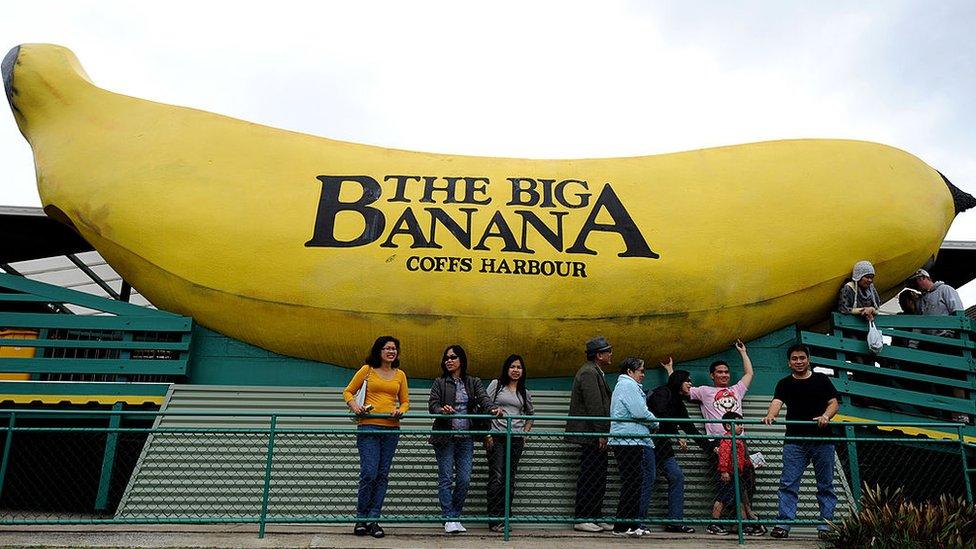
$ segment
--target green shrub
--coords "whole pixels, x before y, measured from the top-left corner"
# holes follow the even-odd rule
[[[866,486],[861,501],[861,511],[831,525],[827,547],[888,549],[901,548],[971,548],[976,546],[976,506],[967,502],[962,498],[952,499],[944,495],[937,500],[919,504],[906,499],[901,488],[892,491],[878,487],[873,488]]]

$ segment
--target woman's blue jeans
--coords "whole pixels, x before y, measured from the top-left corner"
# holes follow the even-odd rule
[[[443,516],[450,518],[459,518],[461,514],[468,491],[472,472],[473,444],[472,437],[451,437],[442,443],[434,445],[436,459],[438,467],[438,495]]]
[[[389,474],[393,458],[399,440],[399,428],[370,425],[358,425],[357,446],[359,451],[360,463],[360,474],[357,507],[357,517],[374,519],[379,517],[388,486]]]
[[[671,455],[659,465],[668,483],[668,518],[674,521],[673,525],[679,525],[683,517],[684,489],[684,477],[683,472],[675,457]]]

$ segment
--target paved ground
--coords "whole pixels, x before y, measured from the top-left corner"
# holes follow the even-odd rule
[[[346,548],[458,548],[481,549],[493,547],[540,549],[561,546],[575,549],[612,546],[651,546],[656,549],[701,548],[737,548],[736,536],[719,537],[696,534],[691,535],[657,534],[636,539],[624,539],[605,534],[582,534],[569,530],[541,529],[519,529],[514,531],[510,542],[504,542],[500,534],[492,534],[481,528],[459,536],[436,534],[425,528],[386,526],[387,537],[379,540],[352,536],[347,527],[276,526],[269,528],[265,538],[259,539],[254,525],[186,526],[127,526],[73,528],[33,526],[16,529],[5,527],[0,533],[0,547],[125,547],[158,548],[182,547],[247,548],[283,547]],[[787,540],[773,540],[767,536],[759,538],[747,537],[746,547],[771,549],[780,547],[811,548],[823,546],[810,536],[796,536]]]

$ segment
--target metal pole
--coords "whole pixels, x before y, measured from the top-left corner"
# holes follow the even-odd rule
[[[862,483],[860,477],[858,455],[855,437],[854,426],[846,425],[845,428],[846,443],[849,461],[849,465],[852,495],[854,500],[854,507],[856,511],[860,511],[862,494]]]
[[[504,536],[504,541],[509,541],[510,537],[511,494],[510,486],[511,480],[511,456],[512,434],[512,419],[506,416],[506,436],[504,489],[504,522],[503,526]]]
[[[274,448],[277,415],[272,415],[270,421],[267,457],[266,463],[263,492],[261,513],[259,525],[259,538],[265,538],[266,521],[269,502],[271,476]]]
[[[745,541],[742,522],[740,488],[737,452],[737,432],[735,420],[731,420],[731,440],[732,476],[734,492],[734,499],[736,523],[738,535],[738,541],[739,545],[743,545]]]
[[[967,501],[972,504],[973,502],[973,497],[970,479],[970,474],[966,452],[964,435],[963,434],[963,426],[957,426],[963,475]]]
[[[115,462],[118,438],[119,434],[117,430],[120,425],[121,414],[112,414],[109,419],[109,429],[106,435],[106,440],[97,494],[94,507],[96,511],[104,511],[108,503],[109,490]],[[122,411],[122,402],[113,404],[112,411]]]
[[[13,429],[15,425],[15,412],[10,412],[3,452],[2,461],[0,461],[0,498],[2,495],[6,474],[8,467],[11,447],[13,434]]]

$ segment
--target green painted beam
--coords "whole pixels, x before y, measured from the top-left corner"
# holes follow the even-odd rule
[[[878,368],[868,364],[862,364],[852,363],[840,360],[821,357],[811,356],[809,361],[815,366],[821,366],[841,370],[865,373],[892,379],[906,380],[923,382],[950,387],[954,387],[966,389],[974,389],[973,385],[969,381],[907,371],[885,366]]]
[[[969,331],[974,331],[973,322],[961,313],[945,316],[901,315],[882,315],[876,317],[875,323],[878,328],[900,328]],[[831,320],[833,327],[854,330],[867,331],[868,327],[866,322],[862,318],[851,315],[846,315],[838,313],[833,313]]]
[[[192,325],[192,319],[173,315],[161,316],[91,316],[33,313],[0,313],[0,325],[9,328],[59,328],[76,329],[158,331],[163,332],[184,332],[190,330]]]
[[[951,412],[957,412],[972,415],[976,414],[976,401],[947,396],[924,393],[889,387],[885,387],[839,378],[830,378],[838,392],[850,395],[871,398],[887,401],[903,403]],[[845,413],[856,414],[853,410]]]
[[[100,349],[154,350],[189,351],[189,341],[175,342],[135,341],[129,340],[110,341],[51,339],[14,339],[0,338],[0,346],[10,346],[44,348]]]
[[[98,296],[56,286],[5,273],[0,273],[0,288],[5,288],[26,294],[29,294],[46,298],[49,302],[71,304],[112,314],[130,316],[145,316],[159,318],[171,318],[176,319],[181,317],[172,313],[140,306],[126,302],[103,298]]]
[[[0,394],[35,395],[48,395],[52,394],[69,395],[121,395],[144,396],[165,396],[171,384],[165,383],[126,383],[104,382],[62,382],[36,381],[19,381],[17,382],[0,382]]]
[[[802,332],[801,336],[803,343],[816,347],[831,349],[836,351],[905,361],[942,367],[960,371],[971,372],[974,368],[973,360],[964,357],[897,347],[885,346],[880,353],[874,354],[869,352],[866,341],[807,332]]]
[[[53,303],[50,299],[40,296],[28,294],[0,293],[0,303],[5,302],[12,303],[10,302],[23,303]]]
[[[147,374],[170,375],[185,375],[187,368],[187,362],[186,358],[176,360],[160,359],[95,359],[73,358],[2,358],[0,362],[0,372],[11,373],[27,372],[34,373],[113,374]]]

